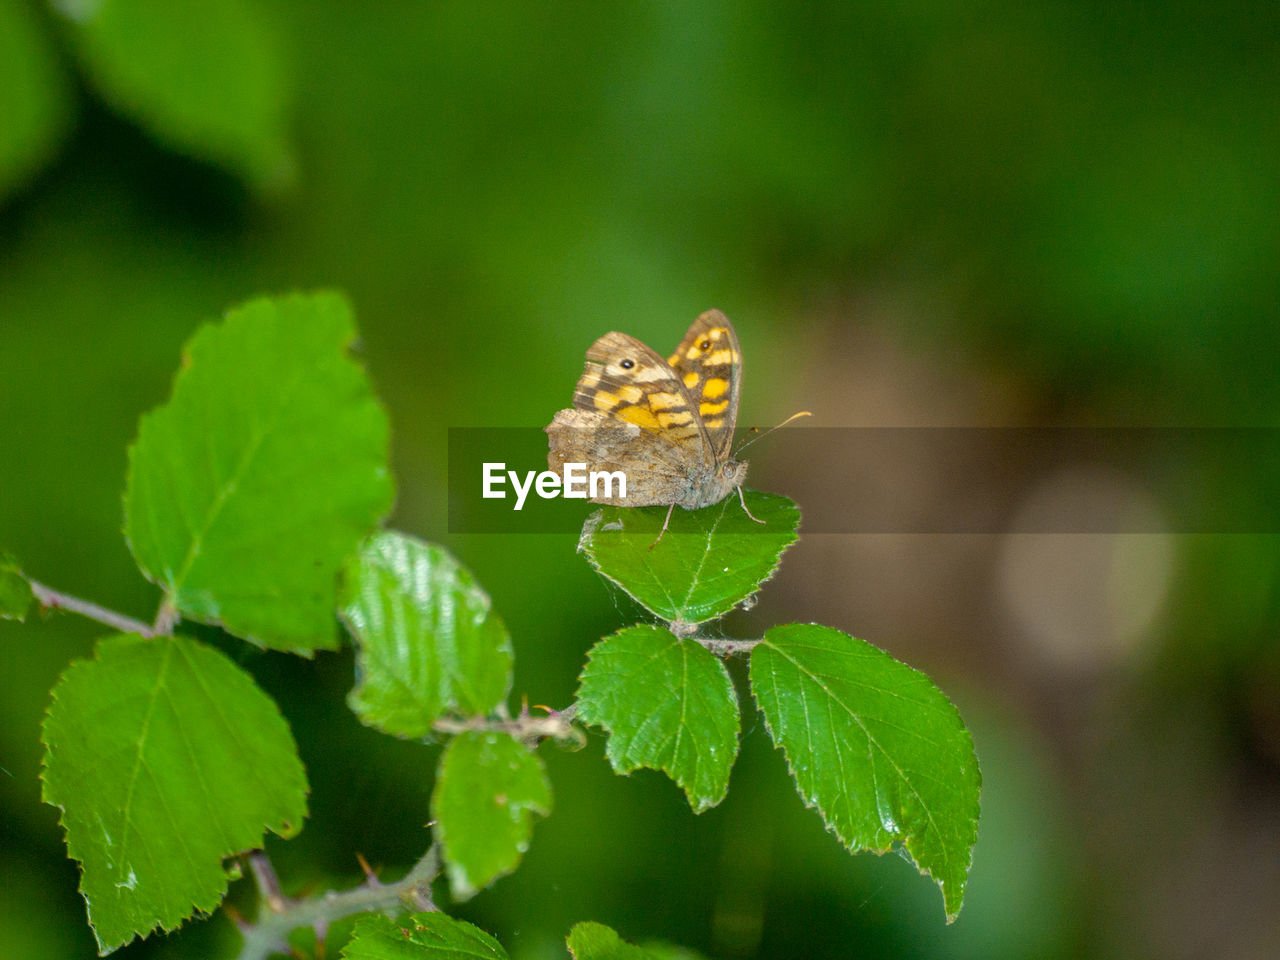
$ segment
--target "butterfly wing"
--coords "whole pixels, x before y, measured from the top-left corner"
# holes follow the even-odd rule
[[[551,424],[545,428],[549,438],[548,466],[553,471],[561,474],[565,463],[586,463],[588,472],[622,472],[626,477],[626,497],[605,496],[603,487],[598,491],[601,495],[590,497],[593,502],[625,506],[667,505],[678,502],[687,497],[690,486],[688,454],[675,445],[658,438],[635,425],[599,411],[567,409],[557,412]]]
[[[736,332],[728,317],[719,310],[713,309],[702,313],[690,327],[668,362],[688,394],[690,404],[695,406],[717,464],[730,458],[741,390],[741,352]]]
[[[593,498],[596,502],[633,506],[676,503],[687,497],[691,486],[715,467],[715,453],[693,408],[693,400],[676,373],[661,356],[637,339],[614,331],[598,339],[587,352],[584,371],[575,389],[573,410],[560,410],[546,430],[550,440],[549,467],[559,472],[566,462],[586,462],[588,471],[624,471],[628,478],[628,496],[623,499]]]

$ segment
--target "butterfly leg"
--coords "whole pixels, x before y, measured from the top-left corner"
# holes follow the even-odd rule
[[[738,493],[742,507],[747,516],[754,521],[761,524],[765,524],[766,522],[754,516],[747,507],[742,487],[740,486],[736,488]]]
[[[671,516],[675,506],[673,502],[669,507],[662,527],[657,538],[649,545],[648,549],[651,550],[655,547],[665,534]]]

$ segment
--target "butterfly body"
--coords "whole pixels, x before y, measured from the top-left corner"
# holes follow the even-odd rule
[[[744,484],[748,463],[732,458],[731,450],[741,384],[741,354],[736,333],[725,314],[711,309],[695,319],[677,349],[666,359],[634,337],[613,331],[600,338],[587,350],[585,368],[575,390],[573,409],[560,410],[546,428],[549,438],[549,467],[559,473],[566,463],[585,463],[589,471],[623,472],[627,477],[626,497],[592,497],[593,502],[627,506],[678,505],[688,510],[713,505]]]

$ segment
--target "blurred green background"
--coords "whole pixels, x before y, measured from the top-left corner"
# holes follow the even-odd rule
[[[1046,425],[1275,426],[1280,410],[1280,100],[1276,95],[1280,8],[1273,4],[1057,2],[508,4],[214,0],[191,6],[156,0],[0,0],[0,542],[40,581],[148,619],[159,596],[136,572],[120,533],[125,452],[140,413],[165,399],[184,339],[230,305],[261,293],[337,286],[353,299],[363,334],[362,352],[393,423],[398,528],[449,544],[487,587],[516,639],[516,693],[557,707],[569,703],[587,647],[637,614],[575,555],[573,536],[447,536],[444,482],[448,426],[540,426],[569,401],[586,346],[616,328],[666,351],[700,310],[718,305],[736,321],[747,361],[742,421],[767,426],[804,407],[823,425]],[[608,922],[630,939],[665,938],[722,958],[1274,957],[1280,955],[1280,545],[1273,536],[1009,537],[804,537],[754,608],[725,625],[740,637],[785,620],[819,620],[866,638],[935,677],[972,725],[984,775],[983,822],[964,913],[946,928],[937,889],[898,857],[849,857],[801,804],[757,717],[749,716],[728,800],[698,818],[659,774],[611,775],[598,736],[579,754],[545,748],[557,797],[520,870],[457,911],[498,936],[516,960],[563,957],[562,938],[575,920]],[[356,851],[392,873],[422,852],[434,751],[363,730],[342,704],[353,672],[349,653],[304,662],[222,643],[282,704],[309,768],[313,811],[302,837],[270,849],[292,891],[357,880]],[[94,948],[54,810],[39,803],[39,724],[57,674],[104,630],[70,617],[0,626],[4,691],[0,699],[0,940],[5,956],[87,958]],[[771,463],[767,442],[753,449],[753,482],[805,502],[839,494],[852,471],[874,476],[875,463]],[[128,958],[231,956],[238,938],[223,915],[121,951]],[[1145,504],[1122,478],[1065,478],[1066,487]],[[1261,475],[1257,495],[1274,498],[1280,477]],[[1200,497],[1226,496],[1204,477]]]

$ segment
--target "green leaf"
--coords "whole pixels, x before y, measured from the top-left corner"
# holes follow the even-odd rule
[[[13,557],[6,553],[0,553],[0,619],[15,619],[23,622],[34,598],[28,581]]]
[[[203,0],[198,4],[173,3],[168,0],[64,0],[55,6],[66,16],[87,78],[109,104],[138,122],[159,141],[175,150],[223,167],[261,190],[277,190],[292,179],[293,164],[287,141],[287,121],[291,96],[277,39],[257,4],[244,0]]]
[[[775,571],[784,550],[797,539],[800,512],[792,501],[777,495],[749,491],[744,494],[752,514],[764,522],[763,526],[748,518],[735,496],[727,497],[718,504],[695,511],[673,509],[667,531],[654,546],[668,512],[668,507],[624,508],[607,506],[588,519],[580,544],[595,568],[659,617],[675,622],[698,623],[723,615],[759,588]]]
[[[342,613],[356,640],[358,683],[347,700],[363,723],[394,735],[418,738],[428,734],[435,719],[445,710],[478,716],[490,713],[509,693],[513,658],[509,635],[501,619],[491,609],[491,600],[469,572],[445,549],[390,530],[372,535],[347,569],[342,592]]]
[[[56,53],[33,13],[33,6],[23,0],[0,0],[0,201],[21,186],[49,160],[68,127],[72,111],[69,83],[63,73]]]
[[[256,300],[228,313],[224,323],[204,326],[188,343],[170,401],[142,417],[137,441],[130,450],[124,529],[135,558],[146,575],[164,589],[167,602],[189,619],[225,626],[228,631],[268,647],[304,651],[336,648],[337,573],[392,504],[392,484],[387,465],[388,424],[363,371],[345,352],[355,335],[349,305],[333,293]]]
[[[532,834],[534,814],[548,816],[551,806],[551,790],[542,761],[534,752],[505,733],[466,732],[454,738],[443,753],[432,798],[432,813],[455,899],[467,899],[495,879],[513,871],[527,848]]]
[[[941,884],[948,923],[960,909],[978,827],[980,776],[971,738],[953,704],[927,677],[867,643],[827,626],[795,624],[771,628],[750,655],[751,684],[775,743],[783,749],[805,805],[817,808],[827,825],[850,850],[888,851],[896,843],[904,847],[921,870]]]
[[[580,719],[609,730],[607,755],[615,771],[624,775],[640,767],[664,771],[684,790],[694,811],[699,813],[721,801],[727,793],[730,772],[738,749],[739,710],[731,679],[722,661],[695,641],[678,639],[663,627],[638,624],[597,642],[590,652],[577,695]]]
[[[637,946],[622,940],[614,930],[602,924],[593,922],[583,922],[575,925],[567,938],[567,944],[574,960],[699,960],[699,955],[693,951],[664,944],[648,944],[644,946]]]
[[[494,938],[473,925],[438,912],[413,914],[397,919],[381,915],[364,916],[357,921],[352,938],[342,951],[342,957],[348,960],[478,960],[507,960],[508,954]]]
[[[266,829],[285,837],[297,833],[306,814],[306,777],[292,736],[275,703],[242,670],[217,650],[183,637],[144,639],[135,634],[118,634],[98,641],[95,659],[73,662],[56,685],[43,727],[43,800],[60,808],[70,856],[82,863],[81,888],[101,951],[107,952],[157,928],[171,930],[197,911],[209,912],[219,904],[228,884],[223,858],[260,846]]]

